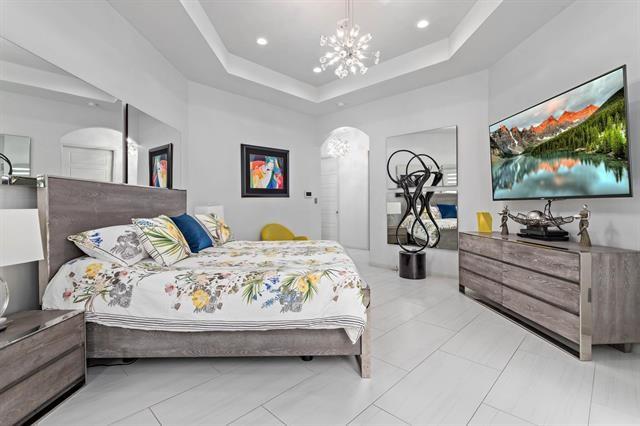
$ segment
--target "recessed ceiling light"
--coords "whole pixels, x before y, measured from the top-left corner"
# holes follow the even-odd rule
[[[86,104],[90,107],[97,107],[98,105],[97,103],[93,102],[91,102],[91,101]]]
[[[416,25],[417,28],[419,29],[423,29],[429,26],[429,22],[427,20],[423,19],[419,21],[418,21]]]
[[[340,107],[342,107],[346,104],[343,102],[337,102],[337,106]]]
[[[256,40],[256,43],[261,46],[266,46],[268,44],[268,40],[266,38],[262,37],[258,37]]]
[[[319,67],[315,67],[314,69],[313,67],[313,72],[316,73],[321,73],[322,71],[323,70]]]

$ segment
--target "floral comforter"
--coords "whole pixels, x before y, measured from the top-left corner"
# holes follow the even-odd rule
[[[267,242],[233,241],[220,247],[210,248],[168,267],[161,266],[150,258],[131,266],[126,267],[88,257],[74,259],[63,266],[50,282],[43,297],[43,309],[85,309],[87,321],[105,325],[147,330],[192,331],[266,330],[300,328],[330,329],[343,327],[354,344],[364,330],[366,316],[362,289],[367,286],[359,276],[354,264],[341,246],[333,241],[281,241]]]

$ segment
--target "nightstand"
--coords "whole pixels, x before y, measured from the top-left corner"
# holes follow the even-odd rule
[[[0,411],[2,424],[20,424],[32,420],[84,384],[86,376],[85,341],[85,332],[84,315],[82,311],[70,311],[52,310],[50,311],[25,311],[8,316],[10,323],[5,331],[0,332]]]

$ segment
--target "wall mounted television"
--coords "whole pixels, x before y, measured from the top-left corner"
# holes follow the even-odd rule
[[[489,126],[493,200],[554,199],[613,197],[632,197],[629,154],[628,105],[626,93],[626,66],[620,67]]]

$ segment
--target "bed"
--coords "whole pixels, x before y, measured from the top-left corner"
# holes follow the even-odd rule
[[[40,292],[44,309],[84,309],[87,323],[87,358],[97,358],[353,355],[358,358],[362,377],[370,377],[370,340],[367,316],[370,297],[369,289],[360,278],[354,264],[339,244],[327,241],[289,242],[255,242],[237,241],[204,251],[169,267],[162,267],[151,260],[124,267],[84,256],[66,237],[85,230],[126,223],[133,217],[149,217],[161,214],[176,215],[186,212],[186,191],[97,182],[49,176],[44,178],[38,192],[38,204],[45,237],[45,257],[40,266]]]

